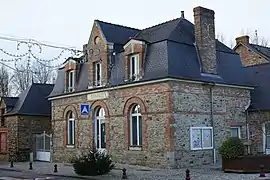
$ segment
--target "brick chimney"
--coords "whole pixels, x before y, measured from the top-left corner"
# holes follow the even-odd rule
[[[239,44],[240,42],[244,44],[249,44],[249,36],[245,35],[246,36],[241,36],[236,38],[236,44]]]
[[[200,56],[202,68],[203,73],[217,74],[216,50],[215,30],[214,15],[215,14],[213,10],[208,9],[201,7],[196,7],[193,9],[194,15],[194,21],[195,39],[198,50]]]

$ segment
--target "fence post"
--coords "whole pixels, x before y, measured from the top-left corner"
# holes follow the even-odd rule
[[[264,165],[260,165],[260,176],[258,177],[266,177],[264,171]]]
[[[188,168],[186,171],[186,176],[185,180],[190,180],[190,170]]]
[[[33,170],[32,162],[30,162],[29,165],[29,170]]]
[[[10,167],[13,168],[14,167],[13,160],[11,160]]]
[[[55,164],[54,167],[54,173],[57,173],[58,172],[57,168],[57,164]]]
[[[126,170],[124,167],[122,170],[123,174],[122,175],[122,179],[127,179]]]

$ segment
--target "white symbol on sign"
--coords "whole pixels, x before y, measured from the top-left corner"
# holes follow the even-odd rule
[[[83,106],[82,113],[88,113],[88,110],[86,106]]]

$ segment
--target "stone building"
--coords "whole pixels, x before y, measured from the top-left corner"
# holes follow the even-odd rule
[[[232,135],[240,136],[245,139],[247,133],[246,124],[246,110],[250,102],[250,91],[254,87],[246,79],[247,74],[241,63],[240,56],[225,45],[215,39],[214,11],[201,7],[195,7],[194,12],[194,25],[184,17],[183,11],[181,17],[141,30],[96,20],[94,22],[88,43],[84,48],[85,55],[75,59],[70,58],[59,70],[55,86],[49,97],[52,103],[53,161],[58,162],[69,162],[70,158],[85,151],[94,145],[100,150],[105,150],[112,155],[113,159],[118,162],[158,167],[181,167],[213,163],[221,160],[217,150],[226,138]]]
[[[1,112],[0,115],[1,119],[0,134],[0,159],[5,160],[12,159],[16,161],[24,161],[29,160],[29,153],[35,151],[34,147],[33,136],[35,134],[43,133],[44,131],[49,132],[51,131],[50,119],[51,113],[51,107],[47,97],[51,92],[54,86],[50,84],[40,84],[34,83],[17,97],[2,97],[0,103],[0,108]]]
[[[248,131],[248,135],[247,139],[251,142],[250,147],[250,153],[263,153],[270,154],[270,98],[269,93],[270,85],[269,81],[270,77],[270,48],[268,47],[250,43],[249,36],[242,36],[237,38],[236,39],[236,45],[233,49],[240,55],[242,63],[245,66],[248,73],[247,79],[248,79],[254,84],[255,88],[251,93],[251,103],[248,109],[247,114],[248,124],[247,122]]]

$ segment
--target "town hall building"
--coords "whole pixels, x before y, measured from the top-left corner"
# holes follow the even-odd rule
[[[137,29],[98,20],[94,21],[88,44],[84,46],[84,55],[77,58],[69,58],[59,70],[57,79],[54,88],[49,97],[52,108],[52,158],[54,162],[70,162],[72,157],[95,147],[112,155],[113,161],[155,167],[187,167],[211,163],[220,161],[218,150],[222,142],[233,134],[245,139],[247,135],[247,125],[246,112],[250,104],[250,92],[255,87],[248,81],[245,69],[242,65],[240,56],[234,51],[215,39],[215,28],[214,11],[201,7],[195,7],[194,12],[194,24],[184,18],[184,11],[180,17],[145,29]]]

